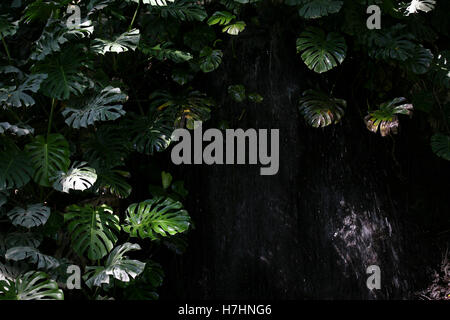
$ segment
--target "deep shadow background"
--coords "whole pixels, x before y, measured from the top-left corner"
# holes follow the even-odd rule
[[[182,257],[165,251],[159,254],[167,276],[161,291],[161,299],[403,299],[414,297],[414,292],[427,285],[431,269],[439,263],[441,246],[448,240],[449,219],[448,196],[450,172],[448,163],[435,157],[429,148],[429,138],[418,132],[419,120],[405,117],[400,120],[400,134],[392,138],[383,138],[368,131],[363,122],[357,100],[350,100],[344,119],[340,124],[317,130],[306,125],[297,110],[298,96],[305,90],[318,83],[319,77],[306,69],[295,52],[295,30],[289,22],[266,16],[268,20],[261,23],[264,28],[249,28],[241,35],[226,44],[223,64],[215,73],[200,80],[205,91],[217,101],[218,109],[214,110],[212,120],[204,124],[204,129],[219,126],[219,120],[227,120],[231,128],[280,128],[280,170],[276,176],[259,176],[259,166],[237,165],[183,165],[169,168],[176,177],[184,179],[190,193],[186,205],[196,227],[188,235],[189,248]],[[232,102],[227,92],[227,87],[233,84],[244,84],[248,92],[258,92],[265,98],[262,104]],[[379,265],[382,273],[382,289],[371,293],[366,286],[366,267],[373,264]],[[353,79],[351,72],[339,76],[335,96],[349,97]]]

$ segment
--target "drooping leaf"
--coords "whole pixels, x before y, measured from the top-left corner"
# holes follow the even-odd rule
[[[29,159],[24,152],[8,148],[4,151],[0,151],[0,190],[6,190],[14,188],[19,188],[23,186],[28,183],[30,179],[33,174],[33,169]]]
[[[300,16],[306,19],[315,19],[339,12],[343,4],[343,1],[329,0],[290,0],[289,4],[298,6],[298,12]]]
[[[132,244],[127,242],[115,248],[109,255],[105,263],[105,266],[86,267],[87,272],[83,277],[88,287],[98,286],[99,288],[103,284],[109,284],[112,278],[116,279],[123,282],[129,282],[141,274],[145,267],[145,263],[141,262],[142,261],[128,259],[125,255],[128,251],[139,250],[142,248],[137,244]]]
[[[178,20],[185,21],[202,21],[208,16],[204,8],[204,7],[191,0],[178,0],[167,4],[167,6],[161,6],[157,9],[160,13],[163,18],[166,18],[170,16]]]
[[[426,12],[427,13],[432,10],[434,9],[436,2],[435,0],[412,0],[406,9],[405,14],[406,15],[414,14],[419,12],[420,11]]]
[[[131,193],[132,189],[131,185],[124,179],[131,177],[130,176],[129,172],[124,171],[115,169],[115,170],[104,169],[100,169],[98,173],[98,178],[94,188],[96,188],[97,192],[105,193],[109,193],[114,195],[120,198],[127,198]]]
[[[399,122],[397,114],[412,115],[413,104],[405,104],[406,99],[402,97],[380,104],[379,109],[370,112],[364,119],[365,122],[368,129],[375,133],[379,130],[382,137],[386,136],[391,133],[396,134],[398,130]]]
[[[59,266],[59,262],[56,258],[40,253],[36,248],[32,247],[14,247],[9,249],[8,249],[5,255],[5,259],[9,260],[18,261],[22,261],[24,260],[32,264],[36,264],[38,269],[51,269],[55,268]]]
[[[95,208],[89,205],[82,207],[76,205],[72,205],[67,208],[67,212],[64,216],[64,220],[68,223],[68,229],[72,236],[72,242],[73,248],[79,255],[83,255],[87,254],[87,257],[92,260],[97,260],[102,258],[108,254],[117,241],[117,233],[120,231],[119,218],[110,207],[103,205]]]
[[[123,229],[133,237],[148,238],[153,240],[183,232],[184,232],[190,227],[190,218],[186,210],[184,210],[182,204],[169,198],[159,197],[155,197],[155,198],[138,203],[134,203],[128,207],[125,222]]]
[[[222,29],[222,32],[225,32],[231,35],[237,35],[245,29],[246,25],[247,24],[243,21],[237,21],[236,23],[230,24],[226,26]]]
[[[83,72],[83,68],[87,68],[89,66],[85,63],[86,59],[86,55],[82,50],[75,48],[67,47],[62,51],[54,55],[47,56],[45,60],[36,65],[33,70],[36,72],[47,74],[48,76],[41,85],[41,91],[48,96],[60,100],[67,100],[72,95],[77,96],[81,94],[88,88],[92,86],[92,82]]]
[[[8,106],[17,107],[27,107],[31,106],[35,104],[35,100],[30,96],[30,92],[35,93],[39,90],[42,82],[47,78],[47,74],[32,74],[34,75],[27,76],[24,82],[17,87],[15,86],[3,88],[0,88],[0,103],[4,103]]]
[[[34,129],[27,125],[13,125],[7,122],[0,122],[0,134],[3,134],[7,132],[12,134],[14,135],[21,136],[30,135],[34,134]]]
[[[222,61],[223,54],[221,50],[213,50],[213,49],[209,47],[204,47],[200,53],[200,58],[199,65],[201,70],[206,73],[211,72],[218,68],[220,64]]]
[[[46,137],[42,136],[36,136],[34,140],[26,146],[26,150],[30,156],[32,164],[35,170],[34,177],[33,176],[34,181],[43,186],[51,187],[51,178],[55,177],[58,171],[67,171],[71,160],[69,158],[70,154],[68,142],[65,139],[61,134],[51,134]]]
[[[56,179],[53,184],[53,188],[58,191],[62,192],[69,193],[69,190],[76,190],[83,191],[93,186],[97,179],[97,175],[95,169],[87,166],[87,162],[81,162],[79,163],[74,163],[70,169],[66,172],[61,171],[57,173]]]
[[[431,141],[431,146],[434,153],[438,156],[446,160],[450,161],[450,136],[442,134],[436,134],[432,136]]]
[[[433,55],[429,49],[424,48],[421,46],[416,46],[416,48],[413,53],[412,57],[405,61],[407,68],[409,68],[413,73],[418,74],[422,74],[426,73],[429,69],[432,61],[433,59]]]
[[[12,233],[8,233],[6,236],[5,241],[7,248],[20,247],[29,247],[38,248],[40,244],[42,241],[42,235],[39,233],[34,233],[28,232],[24,233],[20,232],[14,232]]]
[[[50,54],[61,51],[61,46],[69,41],[78,39],[88,37],[93,33],[94,29],[92,22],[88,20],[73,28],[68,28],[67,25],[59,20],[49,19],[40,38],[36,41],[34,51],[29,58],[40,61]]]
[[[108,52],[121,53],[130,50],[134,51],[138,46],[140,39],[140,33],[139,29],[133,29],[123,33],[116,38],[112,40],[96,39],[93,41],[92,50],[96,53],[104,55]]]
[[[115,88],[108,86],[102,90],[102,91],[86,101],[84,105],[80,108],[67,108],[63,110],[62,115],[66,118],[65,123],[77,129],[81,127],[86,127],[93,124],[97,121],[108,121],[115,120],[125,114],[125,112],[122,108],[122,103],[128,99],[127,95],[121,92],[120,88]]]
[[[225,11],[217,11],[207,20],[208,25],[217,25],[215,24],[221,25],[225,25],[229,24],[232,20],[236,18],[236,16],[229,12]]]
[[[17,207],[13,208],[12,210],[7,213],[8,218],[10,219],[13,225],[17,226],[21,226],[25,227],[29,229],[35,227],[45,224],[50,214],[50,208],[43,205],[43,204],[38,203],[36,204],[30,205],[25,208]]]
[[[304,92],[302,97],[299,101],[299,110],[309,125],[316,128],[323,127],[339,122],[344,114],[344,109],[346,106],[346,101],[342,99],[338,99],[321,92],[313,90],[308,90]]]
[[[0,300],[64,300],[64,294],[62,290],[58,288],[56,281],[52,280],[43,272],[30,271],[14,280],[4,280],[0,281]]]
[[[165,114],[157,112],[151,112],[148,116],[137,118],[132,121],[133,126],[132,128],[133,146],[138,152],[150,155],[154,154],[156,152],[161,152],[167,149],[171,142],[171,136],[174,129],[173,126],[173,119]]]
[[[345,59],[347,48],[344,38],[340,34],[333,32],[327,34],[321,29],[313,27],[309,27],[303,32],[302,32],[297,40],[297,52],[301,53],[301,57],[308,68],[318,73],[322,73],[328,71],[342,63]]]

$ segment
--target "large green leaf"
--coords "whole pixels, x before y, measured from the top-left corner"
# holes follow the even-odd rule
[[[35,248],[39,247],[39,246],[42,241],[42,236],[40,233],[26,232],[25,233],[21,232],[15,232],[11,233],[8,233],[6,236],[5,241],[7,248],[20,247],[31,247]]]
[[[116,38],[112,40],[95,39],[93,42],[92,49],[95,53],[98,53],[103,55],[109,52],[120,53],[125,52],[129,50],[133,50],[134,51],[137,47],[139,43],[140,38],[140,34],[139,29],[134,29],[124,33],[120,35]]]
[[[161,6],[157,8],[163,18],[166,18],[170,16],[182,21],[202,21],[208,16],[203,6],[200,5],[191,0],[178,0],[171,3],[167,3],[167,6]]]
[[[425,48],[422,46],[416,46],[416,47],[412,54],[412,57],[405,61],[405,63],[408,69],[410,69],[413,73],[418,74],[422,74],[426,73],[429,69],[432,61],[433,59],[433,55],[430,50]]]
[[[93,124],[97,121],[106,121],[115,120],[125,114],[125,112],[122,108],[122,103],[128,99],[127,95],[121,92],[120,88],[115,88],[108,86],[93,97],[87,100],[81,108],[67,108],[63,110],[62,115],[66,118],[65,122],[74,128],[86,127]]]
[[[287,0],[287,3],[291,5],[297,5],[299,9],[298,10],[299,15],[304,18],[309,19],[314,19],[322,17],[339,12],[343,4],[343,1],[329,0]]]
[[[36,72],[47,74],[48,78],[41,84],[41,91],[48,96],[60,100],[67,100],[72,95],[78,96],[84,92],[87,88],[92,86],[92,81],[87,77],[83,71],[83,68],[87,68],[86,59],[86,55],[81,49],[74,47],[67,47],[64,50],[57,54],[47,56],[47,58],[35,66],[33,70]]]
[[[137,277],[129,283],[127,284],[124,292],[124,296],[126,300],[157,300],[159,297],[158,293],[156,292],[157,288],[161,286],[163,282],[164,276],[164,272],[161,265],[152,261],[145,262],[145,268],[143,272]]]
[[[207,20],[208,25],[214,25],[218,24],[221,25],[225,25],[229,24],[232,20],[236,18],[236,16],[229,12],[225,11],[217,11]]]
[[[31,92],[36,93],[39,89],[43,81],[48,78],[46,74],[34,74],[26,77],[25,81],[17,86],[7,87],[0,88],[0,104],[3,103],[8,106],[17,107],[26,107],[34,105],[35,101],[30,95]]]
[[[222,29],[222,32],[225,32],[231,35],[237,35],[245,29],[246,25],[247,24],[243,21],[237,21],[236,23],[230,24],[226,26]]]
[[[28,183],[30,179],[33,174],[33,169],[29,160],[25,153],[19,150],[12,149],[8,149],[0,152],[0,191],[15,188],[19,188],[23,186]]]
[[[80,38],[89,37],[93,33],[94,29],[91,21],[85,21],[78,26],[77,27],[69,28],[59,20],[49,19],[45,28],[41,36],[35,43],[34,51],[31,55],[30,58],[34,60],[43,60],[46,56],[55,52],[61,51],[61,46],[71,40],[75,40]]]
[[[308,68],[318,73],[322,73],[328,71],[342,63],[345,59],[347,48],[344,38],[340,34],[333,32],[327,34],[321,29],[313,27],[309,27],[303,32],[302,32],[297,40],[297,52],[301,53],[301,57]]]
[[[67,208],[67,212],[64,216],[65,221],[68,222],[68,229],[72,235],[72,242],[73,248],[79,255],[83,255],[87,253],[87,257],[92,260],[97,260],[102,258],[110,252],[117,240],[117,234],[120,230],[119,219],[118,215],[114,214],[112,209],[105,205],[93,208],[90,204],[83,207],[72,205]]]
[[[431,146],[434,153],[438,156],[446,160],[450,161],[450,136],[441,134],[436,134],[432,136],[431,141]]]
[[[56,180],[53,184],[53,188],[57,190],[62,192],[69,193],[69,190],[78,190],[83,191],[92,187],[97,180],[97,176],[95,168],[88,167],[86,162],[81,162],[79,163],[74,163],[70,169],[66,172],[58,172]]]
[[[50,279],[44,272],[30,271],[15,280],[4,280],[0,281],[0,300],[64,300],[64,294],[55,281]]]
[[[304,118],[314,128],[323,127],[339,122],[344,114],[344,109],[346,106],[346,101],[342,99],[338,99],[330,96],[322,92],[312,90],[308,90],[304,92],[302,97],[299,101],[299,109]]]
[[[19,246],[8,249],[5,255],[5,259],[9,260],[18,261],[22,261],[24,260],[32,264],[36,264],[38,269],[50,269],[57,268],[60,263],[56,258],[40,253],[36,248],[32,247]]]
[[[367,40],[367,46],[369,49],[369,55],[374,58],[386,60],[392,60],[405,61],[413,57],[416,46],[412,40],[414,40],[414,36],[406,31],[406,26],[399,24],[397,24],[385,30],[379,31],[375,31],[372,33],[368,33]]]
[[[7,213],[8,218],[10,219],[13,225],[25,227],[29,229],[35,227],[46,224],[47,220],[50,215],[50,208],[43,205],[44,204],[36,203],[38,204],[33,204],[26,207],[27,208],[16,207]]]
[[[102,284],[110,284],[111,277],[123,282],[129,282],[141,274],[145,267],[145,263],[137,260],[130,260],[125,255],[128,251],[139,250],[142,248],[137,244],[132,244],[127,242],[115,248],[109,255],[105,263],[105,266],[95,266],[86,268],[87,272],[83,277],[85,280],[87,286],[91,288],[94,286],[102,286]]]
[[[222,60],[223,55],[222,51],[217,49],[215,50],[209,47],[206,47],[202,49],[200,53],[199,64],[201,70],[206,73],[211,72],[218,68]]]
[[[146,116],[133,119],[131,129],[132,127],[133,146],[138,152],[150,155],[156,152],[161,152],[168,148],[171,142],[171,136],[174,129],[173,126],[173,119],[172,119],[163,113],[153,112]]]
[[[170,198],[156,197],[155,198],[138,203],[134,203],[128,207],[125,222],[123,229],[133,237],[148,238],[153,240],[183,232],[184,232],[190,227],[190,218],[186,210],[184,210],[181,203]]]
[[[51,134],[47,136],[47,138],[41,135],[40,136],[36,136],[34,140],[26,146],[26,151],[28,152],[35,170],[34,176],[34,180],[41,185],[49,187],[51,186],[51,180],[56,176],[58,171],[67,171],[71,160],[69,158],[70,154],[68,142],[65,139],[61,134]]]
[[[127,198],[131,194],[132,188],[130,184],[124,178],[129,178],[130,173],[122,170],[114,170],[102,168],[98,171],[98,178],[95,187],[98,192],[103,194],[108,193],[112,194],[120,198]]]

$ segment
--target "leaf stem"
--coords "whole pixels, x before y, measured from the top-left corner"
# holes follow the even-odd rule
[[[51,109],[48,123],[47,136],[48,137],[50,133],[51,129],[52,122],[54,110],[56,103],[56,101],[53,97],[52,102]]]
[[[137,7],[135,11],[131,22],[128,28],[128,30],[129,32],[132,28],[134,23],[137,16],[138,10],[139,12],[140,5],[140,1],[138,1]]]
[[[13,62],[12,61],[9,50],[3,36],[1,36],[1,39],[7,55],[9,63]]]

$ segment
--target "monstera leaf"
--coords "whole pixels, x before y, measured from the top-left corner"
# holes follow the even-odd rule
[[[222,29],[222,32],[225,32],[231,35],[237,35],[245,29],[246,25],[247,24],[243,21],[238,21],[234,23],[226,26]]]
[[[295,4],[299,6],[299,10],[298,11],[300,16],[307,19],[314,19],[318,18],[339,12],[343,4],[343,1],[327,0],[290,0],[289,3],[291,4]]]
[[[62,192],[69,193],[69,190],[78,190],[83,191],[93,186],[97,178],[96,170],[92,168],[86,166],[87,164],[85,161],[80,163],[76,163],[72,165],[68,172],[58,172],[56,180],[53,184],[53,188],[57,190]]]
[[[39,89],[43,81],[48,78],[46,74],[32,74],[34,75],[27,76],[24,82],[16,87],[17,86],[2,88],[0,88],[0,103],[4,103],[8,106],[17,107],[26,107],[31,106],[35,104],[35,100],[30,96],[30,92],[36,93]]]
[[[87,253],[87,257],[92,260],[97,260],[102,258],[108,254],[117,241],[117,234],[120,230],[119,217],[113,213],[112,209],[105,205],[95,208],[89,205],[82,207],[76,205],[72,205],[67,208],[67,212],[64,216],[64,220],[68,223],[68,229],[72,235],[72,242],[73,248],[79,255],[83,255]]]
[[[130,194],[132,190],[131,185],[124,179],[130,177],[130,173],[125,171],[119,170],[111,170],[103,168],[99,170],[98,175],[98,179],[95,186],[97,192],[108,193],[112,194],[120,198],[127,198]]]
[[[58,171],[67,171],[70,162],[69,158],[70,154],[68,142],[65,139],[61,134],[50,134],[46,137],[42,136],[36,136],[34,140],[26,146],[26,151],[30,154],[32,164],[35,170],[34,177],[34,181],[40,184],[40,185],[50,187],[51,185],[50,180],[55,177]]]
[[[232,98],[234,100],[237,102],[242,102],[246,99],[246,95],[245,88],[243,85],[231,85],[229,86],[228,87],[228,93]]]
[[[43,61],[36,65],[33,69],[36,72],[47,74],[48,78],[41,84],[41,91],[48,96],[60,100],[67,100],[71,94],[77,96],[83,93],[87,88],[92,86],[92,82],[86,77],[83,68],[87,67],[86,60],[86,54],[78,48],[67,47],[67,48],[58,54],[49,56]]]
[[[17,32],[18,28],[18,22],[20,21],[12,21],[12,20],[9,16],[5,15],[0,15],[0,38],[4,38],[8,36],[12,36]]]
[[[8,233],[6,236],[5,241],[6,245],[8,248],[19,247],[30,247],[35,248],[39,247],[39,246],[42,241],[42,235],[39,233],[29,233],[31,232],[24,233],[18,232],[14,232],[12,233]]]
[[[30,58],[34,60],[43,60],[46,56],[55,52],[61,51],[61,46],[65,43],[71,40],[88,37],[93,33],[94,29],[92,22],[88,20],[73,28],[68,28],[65,23],[62,23],[58,20],[49,19],[45,28],[40,38],[36,41],[34,51],[31,55]]]
[[[44,225],[47,221],[50,214],[50,208],[43,205],[43,204],[39,203],[27,206],[26,209],[20,207],[16,207],[7,213],[8,218],[11,220],[13,225],[25,227],[29,229],[33,227],[38,227],[36,226]]]
[[[420,11],[426,12],[426,13],[434,9],[436,2],[435,0],[412,0],[405,10],[405,15],[409,16],[408,15],[417,13]]]
[[[176,95],[173,95],[165,91],[156,91],[151,96],[153,108],[164,113],[164,115],[171,119],[175,119],[174,124],[175,127],[186,127],[192,130],[194,121],[205,121],[209,119],[210,115],[211,107],[214,106],[214,102],[205,95],[197,91],[186,90]]]
[[[344,39],[340,34],[333,32],[326,35],[324,31],[318,28],[313,27],[309,27],[303,32],[302,32],[297,40],[297,52],[301,53],[301,57],[308,68],[318,73],[322,73],[328,71],[342,63],[345,59],[347,47]]]
[[[98,286],[99,287],[103,284],[110,284],[111,277],[123,282],[129,282],[141,274],[145,267],[145,263],[135,260],[128,259],[125,255],[128,251],[139,250],[142,248],[137,244],[132,244],[127,242],[115,248],[109,255],[105,263],[105,266],[86,267],[87,272],[83,277],[88,287]]]
[[[430,68],[431,63],[433,59],[433,55],[429,49],[424,48],[421,46],[416,46],[416,48],[413,53],[412,57],[405,61],[405,63],[408,69],[410,69],[413,73],[418,74],[423,74],[427,72]]]
[[[161,6],[157,9],[160,13],[163,18],[166,18],[170,16],[178,20],[183,21],[202,21],[208,16],[203,6],[198,4],[191,0],[178,0],[167,4],[167,6]]]
[[[126,32],[117,37],[116,39],[112,40],[95,39],[93,42],[92,50],[96,53],[104,55],[108,52],[121,53],[130,50],[134,51],[137,47],[139,43],[140,39],[140,34],[139,29],[133,29]]]
[[[157,152],[161,152],[167,149],[171,142],[171,136],[174,129],[173,126],[173,119],[165,114],[164,113],[152,112],[148,116],[139,118],[133,121],[133,128],[132,132],[133,138],[133,145],[136,151],[149,155],[151,155]]]
[[[121,104],[127,100],[127,95],[121,92],[120,88],[115,88],[108,86],[95,96],[87,101],[85,105],[80,109],[70,108],[66,108],[62,113],[66,118],[65,123],[75,128],[86,127],[93,124],[97,121],[104,121],[115,120],[125,114]]]
[[[15,188],[19,188],[23,186],[28,183],[30,179],[33,174],[33,169],[29,160],[25,153],[19,150],[8,148],[4,151],[0,152],[0,191]]]
[[[18,125],[13,125],[7,122],[0,122],[0,134],[4,134],[4,133],[8,132],[14,135],[21,136],[29,135],[30,134],[34,134],[34,129],[27,125],[20,126]]]
[[[182,204],[169,198],[160,197],[156,197],[153,199],[138,203],[133,204],[128,207],[125,222],[123,229],[133,237],[148,238],[153,240],[184,232],[190,227],[190,218],[186,210],[182,209]]]
[[[342,99],[338,99],[317,91],[312,90],[308,90],[304,92],[302,97],[299,101],[299,109],[304,118],[314,128],[323,127],[339,122],[344,114],[344,109],[346,106],[346,101]]]
[[[9,249],[8,249],[5,255],[5,259],[9,260],[18,261],[22,261],[24,260],[28,262],[33,264],[37,264],[37,268],[42,269],[51,269],[59,267],[59,261],[53,257],[40,253],[36,248],[32,247],[14,247]]]
[[[414,39],[413,35],[407,32],[404,25],[398,24],[380,32],[369,33],[368,39],[369,55],[377,59],[405,61],[413,57],[416,46],[412,41]]]
[[[194,58],[191,53],[171,48],[169,47],[173,44],[169,43],[164,43],[162,44],[158,44],[152,47],[145,45],[140,44],[140,50],[146,54],[156,58],[157,59],[162,61],[166,59],[169,59],[176,63],[180,63],[188,61]]]
[[[200,55],[199,65],[201,70],[206,73],[211,72],[218,68],[221,62],[222,62],[222,58],[223,54],[221,50],[214,50],[210,47],[206,47],[201,50]]]
[[[396,98],[391,101],[383,103],[380,105],[378,110],[372,111],[364,118],[367,128],[372,132],[376,133],[379,129],[381,136],[385,136],[390,134],[391,132],[396,134],[398,130],[399,122],[397,115],[399,114],[410,115],[412,114],[413,104],[403,104],[407,100],[401,96],[400,98]]]
[[[156,292],[157,288],[161,286],[163,282],[164,276],[164,272],[161,265],[152,261],[146,262],[144,271],[137,277],[128,284],[125,289],[124,296],[127,300],[157,300],[159,297],[158,293]]]
[[[431,140],[431,144],[433,152],[438,156],[446,160],[450,161],[450,136],[445,135],[441,134],[436,134],[432,136]]]
[[[52,280],[43,272],[30,271],[14,280],[4,280],[0,281],[0,300],[64,300],[64,294],[62,290],[58,288],[56,281]]]
[[[225,11],[217,11],[207,20],[208,25],[217,25],[215,24],[221,25],[225,25],[229,24],[232,20],[236,18],[236,16],[229,12]]]

